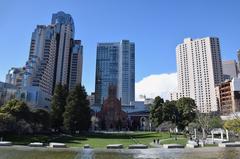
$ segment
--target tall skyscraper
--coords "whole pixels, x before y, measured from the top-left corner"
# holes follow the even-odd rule
[[[70,66],[69,83],[69,89],[73,89],[76,85],[81,83],[82,76],[82,72],[83,56],[83,47],[80,40],[74,40],[73,43],[71,58],[70,63],[71,61]]]
[[[58,35],[57,48],[57,60],[56,79],[56,83],[60,83],[64,85],[66,85],[68,84],[69,76],[69,68],[71,56],[70,57],[74,34],[75,30],[74,29],[74,23],[72,18],[71,15],[67,14],[66,14],[63,12],[59,12],[55,14],[53,14],[52,19],[52,25],[55,25],[55,30]]]
[[[60,84],[65,85],[70,89],[74,88],[74,86],[81,83],[82,73],[83,52],[83,47],[80,40],[74,40],[74,23],[71,15],[63,12],[59,12],[52,15],[52,21],[50,25],[38,25],[35,30],[32,34],[30,49],[29,58],[26,64],[26,70],[24,76],[23,88],[23,93],[25,93],[25,99],[33,105],[48,107],[50,104],[50,100],[53,93],[56,84]]]
[[[121,42],[111,43],[98,43],[97,48],[96,71],[96,75],[95,96],[95,100],[96,104],[102,104],[104,99],[108,96],[108,87],[111,85],[115,85],[117,89],[117,95],[118,99],[121,99],[122,105],[129,105],[131,101],[135,101],[135,44],[127,40],[122,40]]]
[[[177,66],[178,78],[178,92],[184,97],[190,97],[194,99],[196,103],[197,107],[200,112],[207,113],[211,111],[217,111],[218,108],[215,91],[215,86],[220,83],[221,83],[223,79],[222,74],[222,68],[221,55],[220,53],[219,38],[207,37],[200,39],[193,40],[190,38],[184,39],[184,43],[180,44],[176,47]]]
[[[37,26],[35,30],[32,34],[28,61],[26,63],[26,71],[24,77],[24,81],[23,86],[26,87],[30,86],[34,86],[38,87],[39,85],[47,65],[49,61],[49,58],[52,52],[51,51],[52,42],[54,39],[55,34],[54,33],[54,27],[52,26],[38,25]]]

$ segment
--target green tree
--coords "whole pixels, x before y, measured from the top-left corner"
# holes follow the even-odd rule
[[[238,119],[227,120],[224,124],[224,128],[232,131],[236,133],[240,134],[240,118],[236,118]]]
[[[211,114],[207,113],[203,113],[197,112],[197,123],[198,123],[200,128],[202,129],[203,137],[205,139],[207,137],[206,134],[210,133],[211,129],[212,129],[211,124]]]
[[[223,128],[224,123],[220,116],[211,116],[209,125],[211,126],[208,126],[212,129],[217,128]]]
[[[85,131],[89,129],[91,122],[91,118],[90,111],[89,102],[87,99],[87,94],[84,87],[80,85],[77,85],[74,90],[71,91],[67,99],[67,103],[64,114],[64,125],[65,129],[71,133],[75,133],[77,131]]]
[[[177,124],[180,129],[184,129],[189,123],[195,119],[196,115],[196,105],[194,100],[188,97],[184,97],[177,100],[176,105],[178,112],[177,119],[177,123],[179,124]]]
[[[25,102],[14,99],[9,101],[4,105],[0,108],[0,131],[1,131],[20,134],[26,133],[41,132],[38,130],[48,130],[50,121],[49,113],[47,111],[40,109],[32,110],[34,109],[29,109],[29,108]]]
[[[17,120],[16,127],[16,132],[18,135],[25,134],[33,133],[32,127],[30,123],[25,121],[26,120],[22,119],[18,121]]]
[[[51,106],[51,110],[50,114],[51,118],[51,127],[56,131],[61,131],[61,127],[63,127],[63,114],[65,110],[66,102],[66,100],[68,93],[66,86],[64,86],[60,84],[58,84],[55,88],[53,98],[52,96]]]
[[[178,115],[178,111],[176,105],[176,101],[166,101],[163,105],[163,117],[164,121],[172,121],[170,122],[177,124],[175,123],[176,121],[176,116]]]
[[[162,98],[158,96],[155,99],[153,104],[151,105],[150,110],[150,119],[154,127],[156,127],[160,125],[164,120],[163,113],[163,104],[164,102],[163,98]]]
[[[196,120],[199,125],[199,127],[200,127],[206,131],[208,134],[212,129],[217,128],[223,128],[223,125],[224,123],[220,116],[216,115],[214,115],[207,113],[208,114],[204,113],[197,112],[197,117],[196,119],[198,120]]]
[[[43,109],[37,109],[32,112],[32,116],[31,123],[32,121],[32,126],[35,132],[47,132],[49,130],[50,124],[50,116],[49,112]]]
[[[188,129],[189,133],[194,134],[194,129],[199,130],[201,128],[198,122],[194,121],[190,122],[188,125]]]
[[[0,132],[3,133],[10,132],[10,133],[15,131],[16,129],[16,118],[12,115],[8,113],[0,113]]]
[[[14,99],[7,102],[7,103],[0,108],[0,112],[5,113],[11,114],[11,115],[15,117],[17,121],[22,119],[26,121],[29,121],[30,119],[31,113],[29,108],[25,102]]]

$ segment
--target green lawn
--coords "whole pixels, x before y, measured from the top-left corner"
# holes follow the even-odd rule
[[[159,132],[136,132],[132,133],[115,133],[111,134],[95,133],[91,133],[79,135],[72,136],[66,137],[68,136],[48,136],[44,135],[26,136],[9,136],[4,137],[4,140],[12,141],[14,145],[15,144],[22,145],[27,145],[32,142],[42,142],[46,143],[53,142],[61,142],[67,144],[67,146],[72,147],[83,147],[83,145],[88,144],[94,148],[104,148],[109,144],[123,144],[125,148],[132,144],[137,144],[137,143],[149,145],[153,140],[153,139],[157,140],[157,139],[161,140],[170,138],[169,133],[165,132],[157,133]],[[166,142],[180,143],[184,144],[186,143],[186,139],[184,140],[180,140],[180,139],[175,142],[172,140],[163,141]],[[179,135],[180,138],[184,137],[181,135]]]
[[[154,139],[164,139],[169,138],[169,133],[165,133],[147,132],[133,132],[135,133],[117,134],[91,134],[78,136],[70,137],[64,137],[56,139],[55,141],[59,142],[63,142],[67,144],[68,146],[73,147],[81,147],[85,144],[90,144],[92,147],[97,148],[104,148],[109,144],[123,144],[125,148],[132,144],[137,144],[137,143],[149,145],[153,140]]]
[[[177,144],[186,145],[187,141],[187,140],[185,137],[183,140],[183,138],[175,140],[173,137],[172,139],[161,141],[160,145],[161,144]]]

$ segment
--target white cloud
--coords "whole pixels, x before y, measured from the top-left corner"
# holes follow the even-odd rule
[[[156,96],[160,96],[165,99],[169,99],[169,93],[177,90],[177,73],[169,73],[171,74],[164,73],[166,74],[150,75],[148,76],[143,78],[141,81],[135,83],[135,98],[137,101],[142,100],[143,100],[143,95],[144,95],[148,98],[155,98]]]

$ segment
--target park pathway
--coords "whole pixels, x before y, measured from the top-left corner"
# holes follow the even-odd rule
[[[168,139],[163,139],[158,142],[160,143],[156,143],[152,142],[148,144],[154,148],[163,148],[162,144],[161,143],[161,142],[174,139],[175,138],[166,138]],[[184,138],[176,138],[181,140],[182,139],[186,139]]]

